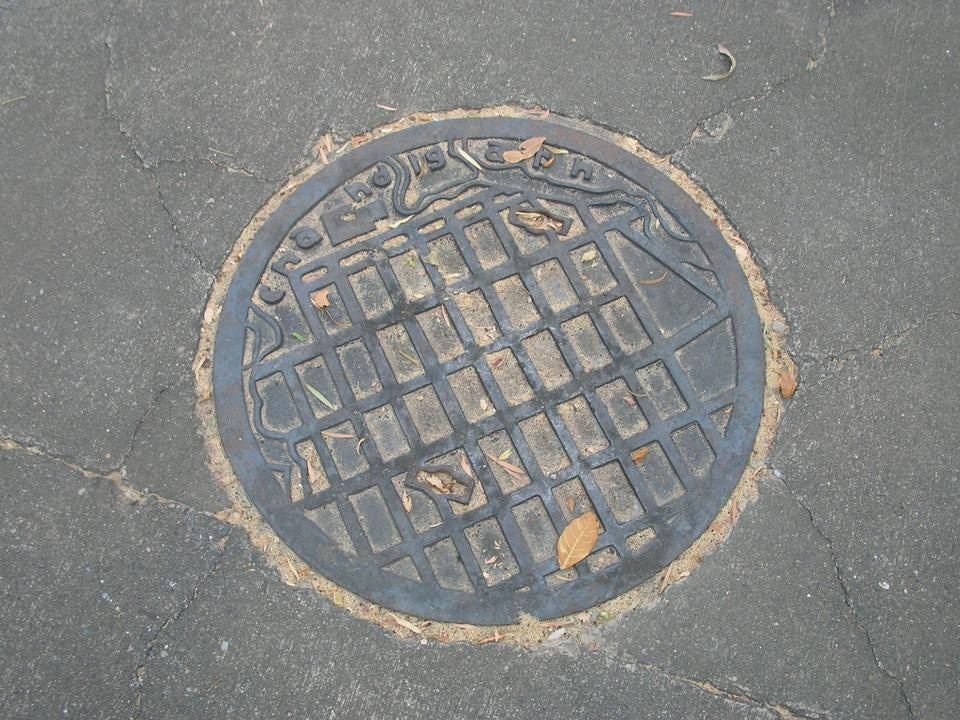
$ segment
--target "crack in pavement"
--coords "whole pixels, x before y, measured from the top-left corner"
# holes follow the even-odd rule
[[[199,596],[202,587],[208,581],[220,570],[223,565],[227,549],[235,529],[231,527],[227,534],[215,544],[218,546],[218,553],[213,566],[210,570],[198,579],[192,592],[164,621],[147,642],[142,658],[134,670],[131,685],[135,692],[134,705],[134,710],[131,720],[139,718],[141,714],[144,691],[144,681],[147,671],[147,667],[154,657],[156,646],[161,636],[183,616]]]
[[[118,462],[109,470],[114,471],[119,471],[125,475],[125,466],[135,447],[138,435],[147,421],[157,409],[160,401],[166,393],[175,388],[188,379],[188,376],[181,376],[176,379],[168,383],[157,391],[147,405],[144,411],[135,423],[127,449],[123,452]]]
[[[175,216],[167,204],[164,197],[160,181],[155,169],[149,169],[145,168],[152,178],[156,187],[157,196],[161,207],[168,218],[170,226],[177,238],[174,242],[174,246],[188,255],[194,260],[200,269],[208,278],[212,282],[215,278],[215,273],[204,266],[201,255],[192,247],[187,243],[181,231],[176,222]]]
[[[722,687],[713,681],[695,678],[680,674],[658,665],[636,661],[627,655],[619,657],[606,647],[596,647],[609,662],[628,672],[638,672],[643,671],[660,675],[670,680],[699,690],[711,696],[720,698],[733,703],[764,711],[777,720],[829,720],[829,714],[803,707],[798,704],[757,698],[744,688],[731,689]]]
[[[132,152],[144,170],[154,176],[156,182],[155,168],[163,163],[188,162],[197,162],[210,164],[226,172],[238,173],[265,183],[276,183],[280,181],[264,177],[244,165],[228,163],[211,156],[194,156],[188,155],[183,157],[165,158],[158,157],[152,161],[140,151],[131,132],[123,126],[119,112],[111,103],[113,89],[110,82],[111,74],[116,72],[113,53],[113,45],[121,0],[116,0],[111,9],[104,33],[104,45],[106,49],[106,64],[103,83],[105,103],[107,115],[115,122],[120,133],[127,141]],[[230,154],[210,147],[210,151],[218,155],[231,156]]]
[[[838,555],[831,539],[823,530],[817,522],[811,509],[805,504],[784,479],[780,476],[779,481],[786,491],[809,518],[811,526],[816,534],[825,542],[830,554],[836,578],[841,590],[843,601],[849,611],[854,624],[865,639],[874,663],[878,670],[886,677],[895,684],[903,701],[909,717],[915,718],[913,706],[907,694],[904,681],[885,668],[877,652],[874,641],[869,631],[859,618],[857,611],[853,604],[851,594],[842,573]]]
[[[168,219],[170,227],[174,234],[173,246],[193,259],[204,274],[212,281],[215,277],[213,272],[206,268],[199,253],[186,242],[177,224],[173,213],[166,203],[159,178],[156,172],[157,162],[151,165],[137,147],[135,140],[128,130],[123,127],[119,114],[112,105],[112,90],[109,79],[113,64],[112,34],[120,0],[114,4],[110,13],[104,35],[104,44],[106,51],[106,60],[103,84],[105,110],[107,115],[115,124],[120,135],[127,143],[131,152],[138,162],[140,169],[152,179],[160,206]]]
[[[737,106],[747,102],[760,103],[776,92],[805,74],[813,72],[825,58],[829,42],[829,31],[837,12],[835,0],[827,4],[825,16],[818,30],[818,44],[813,55],[809,57],[804,67],[767,85],[763,91],[749,95],[735,97],[717,110],[712,111],[696,122],[689,138],[679,146],[664,154],[692,175],[693,171],[684,164],[682,156],[692,145],[702,143],[716,144],[721,141],[725,134],[733,125],[733,117],[731,111]],[[712,129],[709,125],[710,121],[722,117],[726,118],[720,129]]]
[[[819,367],[819,373],[816,377],[804,382],[805,387],[815,387],[842,371],[849,363],[858,361],[868,356],[880,359],[886,351],[901,346],[914,333],[929,324],[947,318],[960,318],[960,311],[946,310],[925,315],[906,327],[883,336],[875,341],[837,351],[830,351],[822,353],[813,353],[791,352],[805,375],[807,369],[814,370]]]
[[[132,505],[143,506],[157,505],[163,507],[197,514],[214,520],[226,527],[232,527],[231,523],[224,522],[219,514],[199,509],[180,501],[165,497],[153,492],[144,492],[128,482],[123,467],[106,472],[78,464],[70,457],[52,452],[35,442],[14,438],[7,435],[0,435],[0,450],[10,452],[19,452],[53,461],[79,474],[86,479],[101,480],[111,483],[123,500]]]

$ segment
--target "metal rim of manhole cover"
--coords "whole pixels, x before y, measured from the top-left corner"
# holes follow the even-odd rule
[[[263,219],[228,279],[212,352],[213,402],[220,441],[236,477],[271,529],[312,569],[343,588],[381,606],[436,621],[505,625],[525,614],[544,619],[575,613],[623,594],[664,569],[702,535],[734,491],[754,447],[764,403],[765,369],[763,328],[750,285],[731,246],[694,198],[646,159],[605,136],[566,122],[534,117],[466,116],[414,124],[358,144],[305,180]],[[561,570],[557,538],[574,519],[589,513],[599,520],[599,537],[585,559]]]

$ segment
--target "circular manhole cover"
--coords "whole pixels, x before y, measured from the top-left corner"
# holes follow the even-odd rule
[[[425,618],[480,624],[514,622],[522,612],[543,618],[572,613],[619,595],[665,567],[702,533],[735,488],[753,446],[762,409],[764,360],[761,326],[747,280],[721,233],[691,197],[643,159],[598,136],[544,120],[488,117],[438,121],[387,134],[349,152],[311,177],[268,217],[244,254],[225,297],[213,351],[214,397],[221,442],[244,489],[282,540],[319,573],[366,599]],[[594,511],[602,528],[594,550],[573,568],[558,568],[557,537],[574,518]],[[540,136],[547,141],[533,156],[517,161],[519,143]]]

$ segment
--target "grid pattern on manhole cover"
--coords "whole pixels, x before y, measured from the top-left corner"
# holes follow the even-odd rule
[[[732,491],[752,446],[761,408],[763,368],[759,323],[746,280],[720,233],[686,194],[640,159],[601,139],[555,124],[514,118],[438,122],[385,136],[349,153],[313,177],[267,220],[247,252],[228,292],[214,349],[214,391],[222,442],[245,489],[283,540],[317,571],[364,597],[423,617],[474,623],[510,622],[524,611],[543,618],[573,612],[622,593],[666,565],[701,533]],[[595,551],[571,569],[558,569],[557,536],[574,517],[595,511],[602,529]],[[505,163],[502,151],[533,135],[547,136],[547,146],[522,164]]]

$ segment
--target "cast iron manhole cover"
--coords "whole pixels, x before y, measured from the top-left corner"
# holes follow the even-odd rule
[[[315,570],[363,598],[425,618],[483,624],[513,622],[523,612],[543,618],[575,612],[625,592],[663,568],[704,531],[736,486],[753,445],[761,413],[764,358],[760,323],[748,284],[729,245],[693,199],[645,161],[607,140],[559,124],[533,119],[477,118],[438,121],[383,136],[344,155],[309,179],[267,219],[244,255],[226,296],[214,347],[214,398],[223,446],[246,492],[278,535]],[[590,510],[598,515],[603,531],[592,555],[570,569],[558,569],[557,535],[574,518]],[[547,138],[543,149],[520,163],[506,162],[503,153],[535,135]]]

